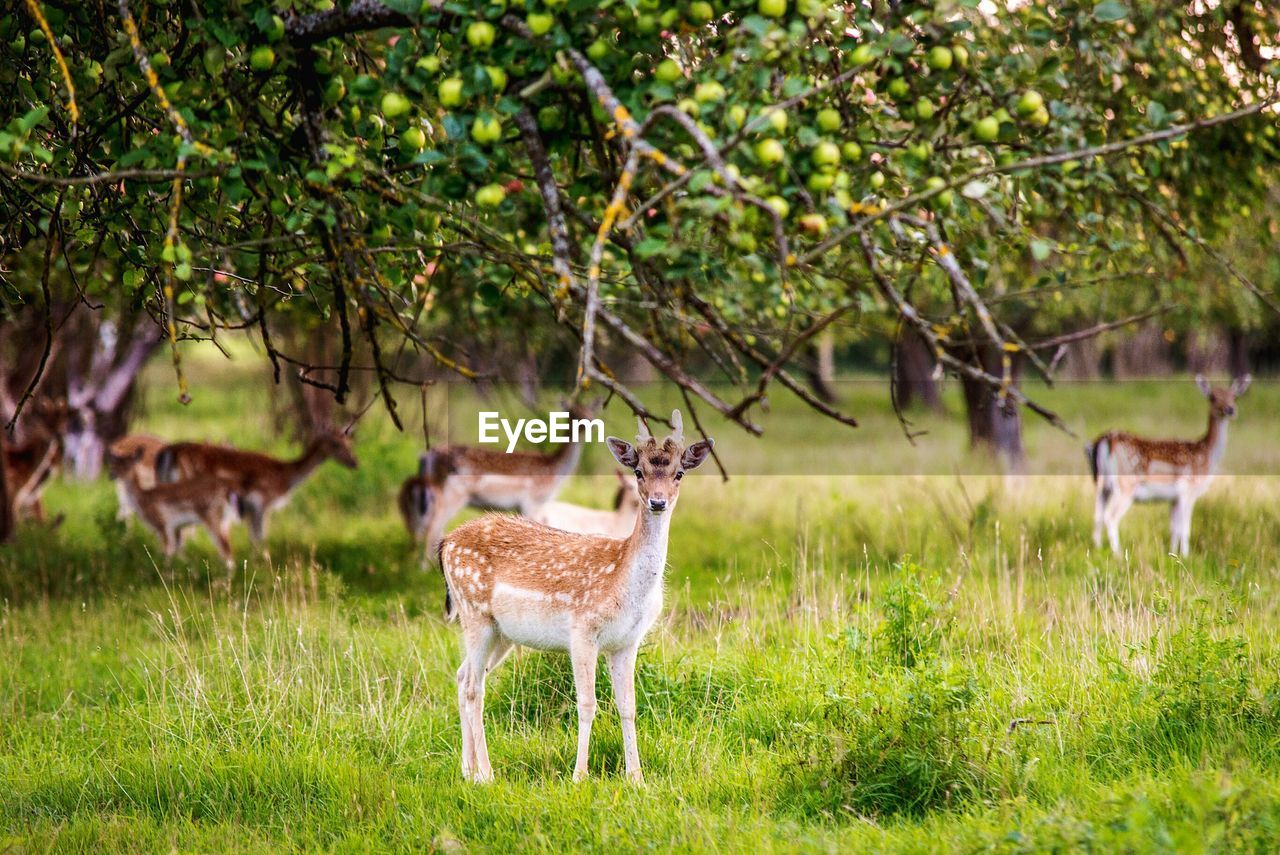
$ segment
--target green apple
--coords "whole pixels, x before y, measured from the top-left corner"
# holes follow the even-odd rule
[[[775,211],[780,217],[784,219],[788,217],[790,212],[790,205],[781,195],[774,195],[765,199],[765,203]]]
[[[825,14],[829,4],[826,0],[798,0],[797,5],[797,12],[802,16],[806,18],[816,18]]]
[[[806,185],[808,189],[816,193],[823,193],[829,190],[835,185],[836,177],[834,172],[827,171],[825,172],[820,171],[810,174],[806,182]]]
[[[926,179],[925,185],[929,191],[940,190],[946,186],[946,180],[940,176],[931,176]]]
[[[910,86],[904,78],[896,77],[889,81],[887,88],[888,94],[895,100],[902,100],[909,96],[910,92]]]
[[[552,130],[559,129],[564,124],[564,117],[563,112],[558,106],[546,106],[538,110],[537,118],[538,126],[544,130]]]
[[[879,190],[885,185],[886,181],[885,174],[881,171],[877,170],[869,176],[869,185],[875,190]]]
[[[832,170],[841,161],[841,152],[839,146],[829,141],[822,141],[815,146],[811,153],[811,160],[816,167],[821,170]]]
[[[609,44],[603,39],[598,38],[589,45],[586,50],[587,56],[594,62],[599,62],[605,59],[609,53]]]
[[[416,68],[430,74],[438,73],[442,64],[439,56],[433,54],[419,58],[415,63]]]
[[[527,14],[526,23],[531,33],[535,36],[542,36],[551,30],[555,23],[555,19],[553,15],[548,13],[539,13],[536,12]]]
[[[1046,127],[1050,122],[1050,116],[1046,108],[1042,106],[1031,114],[1027,119],[1031,124],[1037,127]]]
[[[408,113],[412,106],[408,99],[399,93],[392,91],[384,94],[380,103],[381,112],[386,119],[392,120]]]
[[[678,110],[692,117],[698,117],[701,113],[701,106],[697,101],[691,98],[683,98],[678,101],[676,106]]]
[[[463,92],[464,82],[460,77],[450,77],[443,80],[438,86],[438,97],[442,106],[449,108],[460,106],[464,100]]]
[[[956,64],[959,68],[964,69],[968,67],[970,55],[968,49],[962,45],[954,45],[951,49]]]
[[[849,54],[849,59],[853,66],[860,66],[865,65],[873,61],[875,57],[871,46],[865,43],[861,43]]]
[[[736,104],[731,106],[727,112],[726,120],[731,129],[738,130],[745,124],[747,117],[747,112],[745,107],[739,104]]]
[[[278,15],[272,15],[268,26],[264,32],[266,37],[269,42],[278,42],[285,34],[285,24],[282,18]]]
[[[946,46],[938,45],[930,49],[927,58],[927,62],[930,68],[936,71],[944,71],[950,69],[953,63],[954,58],[952,50]]]
[[[937,194],[935,198],[935,202],[938,207],[948,208],[952,206],[954,202],[955,194],[953,190],[947,189]]]
[[[909,144],[906,148],[906,153],[920,163],[926,162],[929,158],[932,152],[932,147],[928,141],[922,140],[913,144]]]
[[[843,144],[841,148],[842,157],[847,161],[852,162],[856,162],[861,159],[863,152],[862,147],[856,141],[848,141]]]
[[[671,8],[663,12],[659,19],[659,25],[665,29],[671,29],[680,20],[680,12],[678,8]]]
[[[506,89],[508,78],[507,72],[502,67],[496,66],[485,66],[485,70],[495,91],[501,93]]]
[[[786,111],[779,109],[774,109],[768,115],[768,124],[775,132],[780,134],[785,132],[788,126],[788,117]]]
[[[426,136],[421,127],[413,126],[407,129],[401,134],[398,145],[401,150],[406,153],[412,153],[422,151],[426,144]]]
[[[346,92],[346,85],[342,78],[336,76],[329,79],[324,90],[324,100],[326,104],[332,105],[340,102],[345,98]]]
[[[680,65],[673,60],[669,58],[661,61],[657,66],[654,73],[656,78],[660,81],[665,83],[672,84],[683,78],[683,73]]]
[[[1044,100],[1042,95],[1034,90],[1026,90],[1020,97],[1016,105],[1016,110],[1019,115],[1025,118],[1031,117],[1036,111],[1044,108]]]
[[[494,183],[486,185],[478,189],[475,194],[475,201],[480,207],[489,208],[498,208],[506,198],[506,190],[502,185]]]
[[[492,46],[496,35],[495,27],[487,21],[475,21],[468,25],[465,33],[468,43],[474,48],[484,50]]]
[[[718,102],[724,99],[726,92],[723,86],[718,81],[710,81],[698,84],[695,88],[694,96],[697,101],[704,103],[709,103]]]
[[[915,108],[915,113],[917,118],[923,121],[927,121],[933,118],[935,114],[935,107],[932,101],[926,97],[921,97],[916,101]]]
[[[825,133],[831,133],[836,131],[841,127],[842,121],[842,117],[838,110],[831,108],[824,108],[817,113],[816,122],[819,130]]]
[[[689,18],[696,23],[706,23],[711,21],[715,16],[715,10],[712,4],[706,0],[695,0],[695,2],[690,3],[688,9]]]
[[[275,52],[271,47],[264,45],[260,45],[253,50],[250,57],[250,64],[252,69],[256,71],[263,72],[270,70],[274,65],[276,61],[276,56]]]
[[[757,9],[761,15],[772,18],[780,18],[787,13],[787,0],[758,0]]]
[[[760,162],[767,166],[779,164],[785,157],[785,150],[781,142],[772,138],[766,138],[758,142],[755,147],[755,155]]]
[[[995,116],[986,116],[976,121],[973,126],[973,131],[975,138],[982,142],[990,143],[998,139],[1000,128],[1000,122]]]
[[[488,145],[498,141],[502,135],[502,125],[499,117],[486,113],[481,113],[476,116],[471,128],[471,136],[473,140],[482,145]]]

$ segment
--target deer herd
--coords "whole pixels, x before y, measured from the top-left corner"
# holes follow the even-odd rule
[[[577,696],[578,736],[574,780],[587,776],[588,745],[596,707],[595,677],[598,657],[606,657],[621,725],[626,773],[642,781],[635,727],[634,672],[638,648],[661,611],[670,524],[684,475],[704,463],[714,445],[709,438],[686,444],[679,410],[671,414],[672,433],[659,442],[640,419],[635,444],[608,436],[608,449],[622,469],[613,510],[598,510],[555,500],[561,488],[578,467],[582,442],[563,443],[554,453],[503,452],[454,444],[423,453],[417,473],[402,483],[397,504],[407,530],[442,571],[446,587],[445,614],[461,624],[464,654],[457,678],[464,778],[479,782],[492,780],[483,721],[485,679],[516,645],[569,653]],[[234,567],[230,528],[238,521],[246,522],[253,545],[265,546],[267,520],[320,465],[329,459],[354,470],[358,464],[348,432],[316,435],[298,458],[286,460],[222,445],[131,435],[115,440],[107,454],[108,471],[115,481],[121,519],[136,517],[161,539],[166,557],[177,554],[190,527],[203,525],[229,569]],[[1208,430],[1195,441],[1153,440],[1118,431],[1103,433],[1085,448],[1096,491],[1093,542],[1100,548],[1104,530],[1113,553],[1120,554],[1119,523],[1134,502],[1159,501],[1171,504],[1170,551],[1188,555],[1193,505],[1207,490],[1226,450],[1227,426],[1251,380],[1247,374],[1225,388],[1213,388],[1199,376],[1196,383],[1209,402]],[[63,455],[66,409],[45,404],[36,410],[25,440],[5,447],[3,460],[13,516],[45,521],[42,493]],[[518,514],[484,514],[444,534],[449,522],[465,508]]]

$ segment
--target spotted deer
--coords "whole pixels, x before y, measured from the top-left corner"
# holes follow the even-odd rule
[[[661,443],[653,438],[641,420],[636,445],[611,436],[606,440],[615,459],[635,474],[641,506],[630,535],[620,539],[559,531],[522,518],[490,514],[467,523],[450,533],[441,543],[440,558],[447,586],[446,610],[460,619],[465,656],[456,676],[462,735],[462,774],[468,781],[485,782],[493,778],[487,751],[483,720],[485,678],[515,645],[569,652],[576,690],[579,728],[573,780],[580,781],[588,775],[588,747],[596,706],[595,677],[598,655],[606,655],[622,730],[626,772],[635,782],[643,781],[636,739],[634,673],[638,647],[661,611],[670,522],[684,474],[702,464],[713,447],[710,438],[685,447],[679,411],[672,413],[673,433]]]
[[[529,519],[555,529],[584,534],[596,534],[616,538],[626,537],[634,528],[636,516],[640,509],[640,500],[634,477],[616,471],[619,484],[612,510],[597,509],[560,501],[549,502],[534,513]]]
[[[123,489],[133,513],[160,537],[166,557],[173,557],[183,545],[185,530],[194,525],[203,525],[208,532],[218,552],[229,570],[234,567],[234,557],[230,541],[230,528],[239,517],[243,502],[232,480],[211,474],[204,474],[172,483],[156,483],[149,487],[143,485],[144,467],[137,465],[146,452],[146,448],[136,448],[123,455],[108,451],[108,473]]]
[[[1171,503],[1170,526],[1171,550],[1184,556],[1188,554],[1192,515],[1195,503],[1209,487],[1226,449],[1228,420],[1236,416],[1236,401],[1248,388],[1252,377],[1247,374],[1234,380],[1229,388],[1212,388],[1202,376],[1196,376],[1197,386],[1209,401],[1208,428],[1198,440],[1151,440],[1115,430],[1101,435],[1085,448],[1096,491],[1093,539],[1095,546],[1101,546],[1104,527],[1113,553],[1120,554],[1119,523],[1134,502],[1159,501]]]
[[[426,542],[426,556],[435,556],[446,525],[465,508],[496,511],[514,511],[524,516],[532,516],[557,496],[565,480],[577,469],[584,442],[561,443],[550,455],[533,452],[504,452],[474,446],[452,445],[428,451],[421,457],[419,475],[406,481],[401,490],[400,508],[407,527],[415,539]],[[582,417],[584,411],[573,409],[574,418]]]
[[[129,466],[134,473],[139,489],[150,489],[156,485],[156,462],[160,452],[167,446],[167,441],[157,437],[143,434],[122,436],[110,444],[108,451],[109,458],[117,461],[119,465],[124,465],[121,461],[129,460],[133,461]],[[115,482],[118,501],[117,519],[126,520],[132,515],[137,515],[137,509],[133,506],[125,477],[115,477]]]
[[[191,442],[169,444],[156,457],[156,478],[162,483],[174,483],[209,475],[225,480],[233,486],[241,500],[241,510],[249,526],[250,538],[257,547],[265,542],[268,515],[286,503],[294,491],[325,461],[332,459],[349,469],[358,467],[349,434],[329,430],[318,435],[309,442],[301,456],[291,460],[282,460],[262,453],[242,450],[222,445]]]
[[[19,518],[28,517],[41,525],[46,522],[43,493],[51,478],[61,467],[65,449],[65,435],[70,414],[64,400],[59,399],[40,398],[35,402],[23,442],[6,445],[0,462],[4,467],[9,488],[12,519],[16,522]],[[60,514],[51,521],[55,527],[63,521]]]

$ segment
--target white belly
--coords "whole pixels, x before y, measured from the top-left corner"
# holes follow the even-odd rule
[[[1151,483],[1141,483],[1135,490],[1134,500],[1140,502],[1153,502],[1157,501],[1172,502],[1179,497],[1179,489],[1175,483]]]
[[[498,631],[506,638],[515,643],[542,650],[569,650],[572,619],[566,603],[560,602],[552,595],[499,583],[494,589],[490,606]]]

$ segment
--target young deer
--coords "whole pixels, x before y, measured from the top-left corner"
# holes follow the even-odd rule
[[[1196,377],[1197,386],[1210,402],[1207,432],[1200,439],[1192,441],[1150,440],[1121,432],[1104,433],[1085,448],[1097,490],[1093,537],[1095,546],[1101,546],[1104,526],[1113,552],[1120,554],[1119,523],[1135,501],[1162,501],[1171,503],[1171,549],[1184,556],[1188,554],[1192,514],[1195,502],[1208,489],[1226,448],[1228,420],[1236,415],[1235,401],[1248,389],[1251,377],[1245,374],[1225,389],[1214,389],[1200,376]]]
[[[634,471],[642,507],[629,537],[619,539],[563,532],[517,517],[490,515],[465,523],[442,540],[440,558],[448,590],[446,612],[455,607],[461,622],[465,653],[457,678],[462,735],[462,772],[466,779],[479,782],[492,780],[483,723],[485,677],[516,644],[570,653],[577,696],[579,729],[574,781],[586,778],[590,732],[596,708],[595,677],[598,655],[606,654],[621,722],[626,770],[631,779],[642,781],[635,729],[634,669],[638,647],[661,610],[670,520],[684,474],[702,464],[712,449],[711,439],[684,447],[679,411],[673,413],[674,434],[659,444],[641,421],[636,446],[611,436],[606,442],[619,464]]]
[[[162,539],[165,556],[173,557],[183,545],[183,533],[188,526],[200,524],[205,527],[229,570],[234,567],[234,558],[230,542],[230,526],[238,519],[242,501],[231,481],[216,475],[205,474],[173,483],[159,483],[147,488],[142,484],[143,468],[139,463],[146,450],[138,447],[126,456],[108,452],[108,472],[121,486],[134,513]]]
[[[428,452],[421,457],[419,475],[402,485],[400,506],[407,526],[416,540],[425,540],[427,556],[436,554],[445,527],[454,516],[466,507],[484,510],[515,511],[524,516],[532,516],[557,495],[565,480],[575,471],[581,456],[583,442],[561,444],[553,453],[519,452],[509,453],[471,446],[446,446]],[[582,417],[583,411],[572,409],[574,418]]]
[[[157,484],[156,467],[157,457],[167,444],[166,440],[143,434],[135,434],[118,438],[108,448],[109,459],[117,461],[132,460],[131,469],[139,488],[148,490]],[[127,520],[131,514],[136,515],[138,510],[133,506],[125,477],[115,477],[118,505],[117,519]]]
[[[65,401],[41,398],[32,408],[32,418],[25,441],[19,444],[6,445],[0,460],[6,471],[6,480],[9,487],[12,519],[28,516],[38,523],[44,523],[46,519],[43,503],[43,492],[53,474],[60,468],[65,448],[64,437],[68,421],[68,412]],[[52,523],[55,527],[63,521],[61,514]]]
[[[616,471],[619,483],[612,510],[602,510],[559,501],[549,502],[534,513],[529,519],[558,530],[585,534],[596,534],[614,538],[626,537],[634,528],[636,517],[640,509],[640,500],[634,477]]]
[[[332,459],[351,470],[357,468],[358,462],[352,450],[350,436],[331,430],[310,440],[302,456],[292,460],[282,460],[259,452],[245,451],[221,445],[187,442],[168,445],[157,455],[156,472],[159,482],[170,483],[211,475],[229,482],[241,498],[241,509],[249,525],[251,541],[258,547],[265,541],[267,516],[287,502],[293,491],[327,460]]]

